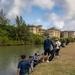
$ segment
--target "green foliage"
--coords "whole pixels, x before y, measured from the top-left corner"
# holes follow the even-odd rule
[[[14,45],[27,44],[42,44],[45,38],[45,36],[41,35],[37,35],[30,32],[29,29],[29,25],[26,24],[21,15],[20,17],[18,16],[17,15],[15,20],[16,22],[16,27],[11,25],[7,25],[8,23],[8,18],[7,20],[6,15],[3,11],[2,9],[0,12],[0,44],[7,45]]]
[[[5,37],[3,36],[8,36],[8,32],[5,30],[0,29],[0,36]]]
[[[50,39],[55,40],[56,38],[60,39],[57,37],[53,37]]]
[[[74,38],[60,38],[60,41],[65,40],[65,41],[68,40],[71,42],[74,42]]]
[[[74,38],[65,38],[66,41],[67,39],[71,42],[74,42]]]
[[[60,41],[65,40],[66,42],[66,39],[64,38],[60,38]]]
[[[8,37],[4,36],[5,37],[0,37],[0,45],[7,45],[5,44],[9,41]]]
[[[44,36],[40,35],[33,35],[33,40],[35,44],[42,44],[45,38]]]
[[[64,38],[53,37],[50,39],[55,40],[57,38],[61,41],[64,40],[64,41],[69,40],[69,42],[74,42],[75,41],[74,38]]]
[[[5,25],[9,23],[9,19],[5,17],[7,16],[6,15],[3,11],[3,8],[0,12],[0,24],[4,24]]]
[[[21,15],[19,18],[17,15],[16,19],[17,29],[16,37],[17,35],[17,40],[22,40],[26,41],[29,40],[30,32],[29,33],[29,28],[23,20]]]
[[[42,42],[42,37],[40,35],[36,35],[35,42],[35,44],[41,44]]]
[[[29,31],[29,25],[26,24],[23,20],[21,16],[19,17],[17,16],[15,20],[16,22],[16,27],[11,25],[6,25],[3,23],[4,24],[0,24],[0,45],[17,45],[30,44],[42,44],[45,38],[43,35],[38,35],[34,34]]]

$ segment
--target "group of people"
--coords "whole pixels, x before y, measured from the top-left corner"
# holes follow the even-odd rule
[[[48,62],[53,59],[54,55],[57,57],[59,57],[59,52],[61,44],[61,43],[58,39],[57,37],[55,40],[55,45],[52,41],[51,39],[50,41],[49,35],[46,40],[44,42],[44,53],[43,62],[44,62],[46,57],[47,61]],[[53,49],[51,51],[51,44],[52,46]]]
[[[48,36],[46,40],[44,42],[44,50],[43,63],[45,60],[45,58],[47,62],[50,62],[55,56],[55,58],[59,58],[59,55],[60,47],[64,47],[69,44],[69,40],[68,39],[66,40],[61,40],[60,42],[58,38],[57,37],[54,41],[54,42],[51,40],[49,36]],[[52,47],[53,49],[50,48]],[[53,46],[51,46],[51,45],[52,45]]]
[[[47,39],[44,41],[44,53],[43,53],[43,56],[41,55],[40,54],[38,50],[34,55],[34,56],[29,56],[29,58],[28,59],[26,59],[26,55],[21,55],[21,59],[23,60],[19,62],[19,64],[18,64],[18,69],[17,69],[17,72],[16,75],[26,75],[27,73],[29,73],[34,70],[33,69],[36,65],[42,62],[45,62],[46,61],[46,62],[50,62],[54,57],[59,58],[59,51],[60,51],[60,46],[65,47],[65,45],[67,45],[69,43],[69,41],[66,41],[66,42],[62,41],[61,42],[58,40],[58,38],[55,39],[55,43],[53,43],[53,42],[48,35]],[[51,45],[52,45],[52,46]],[[52,47],[52,48],[51,48]]]
[[[26,57],[26,55],[21,55],[21,59],[22,59],[19,63],[17,69],[18,67],[16,75],[26,75],[28,72],[28,74],[33,71],[33,69],[37,64],[41,62],[40,59],[40,57],[41,59],[40,54],[38,50],[34,55],[35,56],[29,56],[28,60]]]

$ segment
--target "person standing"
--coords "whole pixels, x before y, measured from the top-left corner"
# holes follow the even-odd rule
[[[26,60],[26,55],[21,55],[21,59],[23,59],[19,62],[17,71],[16,75],[26,75],[27,71],[28,73],[28,68],[31,68],[31,70],[33,70],[29,62]]]
[[[56,49],[55,53],[55,57],[59,58],[59,52],[61,44],[59,40],[56,38],[55,41],[55,49]]]
[[[50,52],[51,48],[51,44],[52,45],[54,49],[54,45],[52,41],[52,39],[51,41],[49,36],[47,36],[47,38],[44,42],[44,52],[43,61],[43,63],[46,56],[47,58],[47,62],[49,62]]]

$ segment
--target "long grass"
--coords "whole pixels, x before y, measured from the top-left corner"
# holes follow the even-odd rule
[[[70,44],[65,47],[66,48],[61,48],[60,53],[60,58],[58,59],[55,58],[50,62],[49,63],[47,62],[42,63],[36,66],[33,71],[30,75],[75,75],[75,43],[70,43]]]

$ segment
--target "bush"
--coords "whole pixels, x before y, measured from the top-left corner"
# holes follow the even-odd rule
[[[60,39],[57,37],[53,37],[50,39],[55,40],[56,38]]]
[[[74,38],[60,38],[60,41],[64,40],[66,40],[64,41],[69,40],[69,42],[74,42]]]

